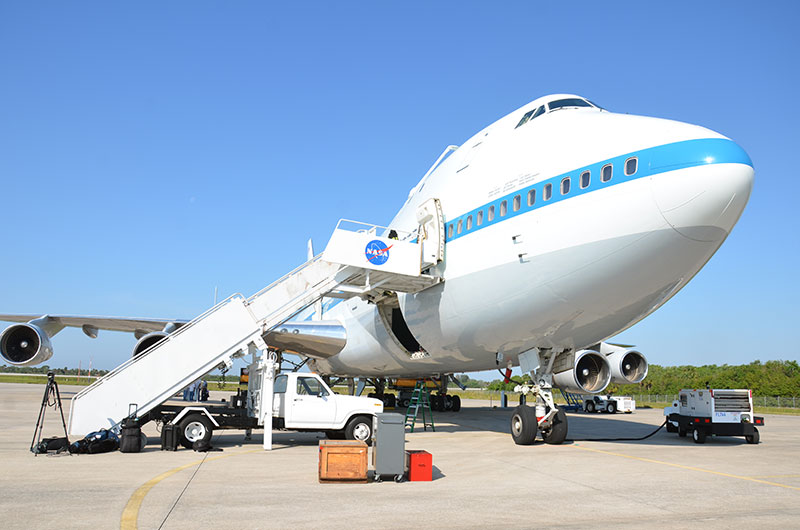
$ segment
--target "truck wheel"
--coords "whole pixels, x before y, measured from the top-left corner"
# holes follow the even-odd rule
[[[595,404],[591,401],[585,403],[585,408],[586,412],[590,413],[594,413],[595,411]]]
[[[562,444],[566,438],[568,429],[566,413],[561,409],[559,408],[552,421],[552,427],[547,431],[542,431],[542,437],[545,443],[550,444]]]
[[[515,444],[520,445],[530,445],[534,442],[538,428],[538,422],[536,416],[535,411],[532,407],[524,406],[519,406],[515,408],[511,418],[510,430]]]
[[[188,449],[192,449],[194,443],[200,441],[206,443],[210,441],[213,431],[213,426],[209,419],[204,415],[198,414],[192,414],[187,416],[180,422],[179,427],[181,445]]]
[[[356,416],[350,419],[345,428],[345,439],[363,441],[370,445],[372,436],[372,418],[367,416]]]
[[[696,428],[692,430],[692,437],[694,442],[698,444],[702,444],[705,442],[706,438],[706,433]]]
[[[760,440],[760,436],[759,432],[757,428],[754,428],[754,432],[753,435],[744,436],[748,444],[758,444]]]
[[[617,406],[616,402],[612,401],[611,401],[607,403],[606,412],[610,414],[615,414],[617,411]]]
[[[460,411],[461,407],[461,399],[459,395],[454,395],[453,397],[453,401],[452,412],[456,412]]]
[[[666,431],[669,433],[674,433],[679,432],[677,428],[673,423],[668,421],[666,424]]]

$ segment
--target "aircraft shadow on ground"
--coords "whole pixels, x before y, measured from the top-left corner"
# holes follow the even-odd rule
[[[587,442],[594,441],[626,445],[650,445],[667,446],[696,445],[689,436],[681,438],[677,433],[668,433],[664,427],[646,440],[629,440],[646,436],[656,430],[660,424],[646,424],[630,420],[628,415],[619,413],[614,415],[578,413],[567,413],[569,430],[566,443]],[[510,420],[514,408],[473,407],[458,413],[434,413],[435,432],[457,433],[462,432],[495,432],[508,435],[510,443]],[[739,445],[747,443],[743,437],[713,437],[706,440],[705,445]],[[422,431],[419,420],[415,432]],[[540,438],[535,443],[543,443]]]

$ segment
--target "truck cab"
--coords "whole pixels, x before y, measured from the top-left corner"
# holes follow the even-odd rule
[[[273,390],[273,405],[272,410],[273,426],[277,428],[301,431],[324,431],[332,438],[344,438],[364,441],[368,443],[372,437],[373,418],[375,414],[383,412],[383,401],[374,398],[339,395],[333,392],[317,374],[292,372],[278,375],[275,379]]]

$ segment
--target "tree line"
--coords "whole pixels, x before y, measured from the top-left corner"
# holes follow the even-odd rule
[[[739,365],[667,366],[650,365],[648,375],[642,383],[631,385],[610,384],[606,392],[620,395],[641,394],[677,394],[681,389],[692,388],[732,388],[751,389],[754,395],[787,397],[800,396],[800,365],[795,361],[770,361],[762,362],[757,360],[749,364]],[[516,385],[529,382],[530,378],[528,374],[512,377],[511,383],[504,383],[502,379],[496,379],[484,386],[490,390],[501,390],[512,391]]]

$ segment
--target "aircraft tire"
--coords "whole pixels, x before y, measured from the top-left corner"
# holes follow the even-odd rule
[[[448,395],[443,396],[443,410],[448,411],[452,411],[453,409],[453,396],[448,394]]]
[[[516,445],[533,445],[538,428],[538,423],[534,408],[526,406],[519,406],[515,408],[511,417],[511,425],[510,423],[512,437]]]
[[[556,414],[553,419],[551,428],[547,431],[542,431],[542,437],[545,443],[555,445],[563,443],[566,438],[568,430],[568,426],[566,413],[562,409],[558,408]]]
[[[461,408],[461,400],[460,396],[454,394],[453,399],[453,404],[452,411],[455,412],[459,412]]]

